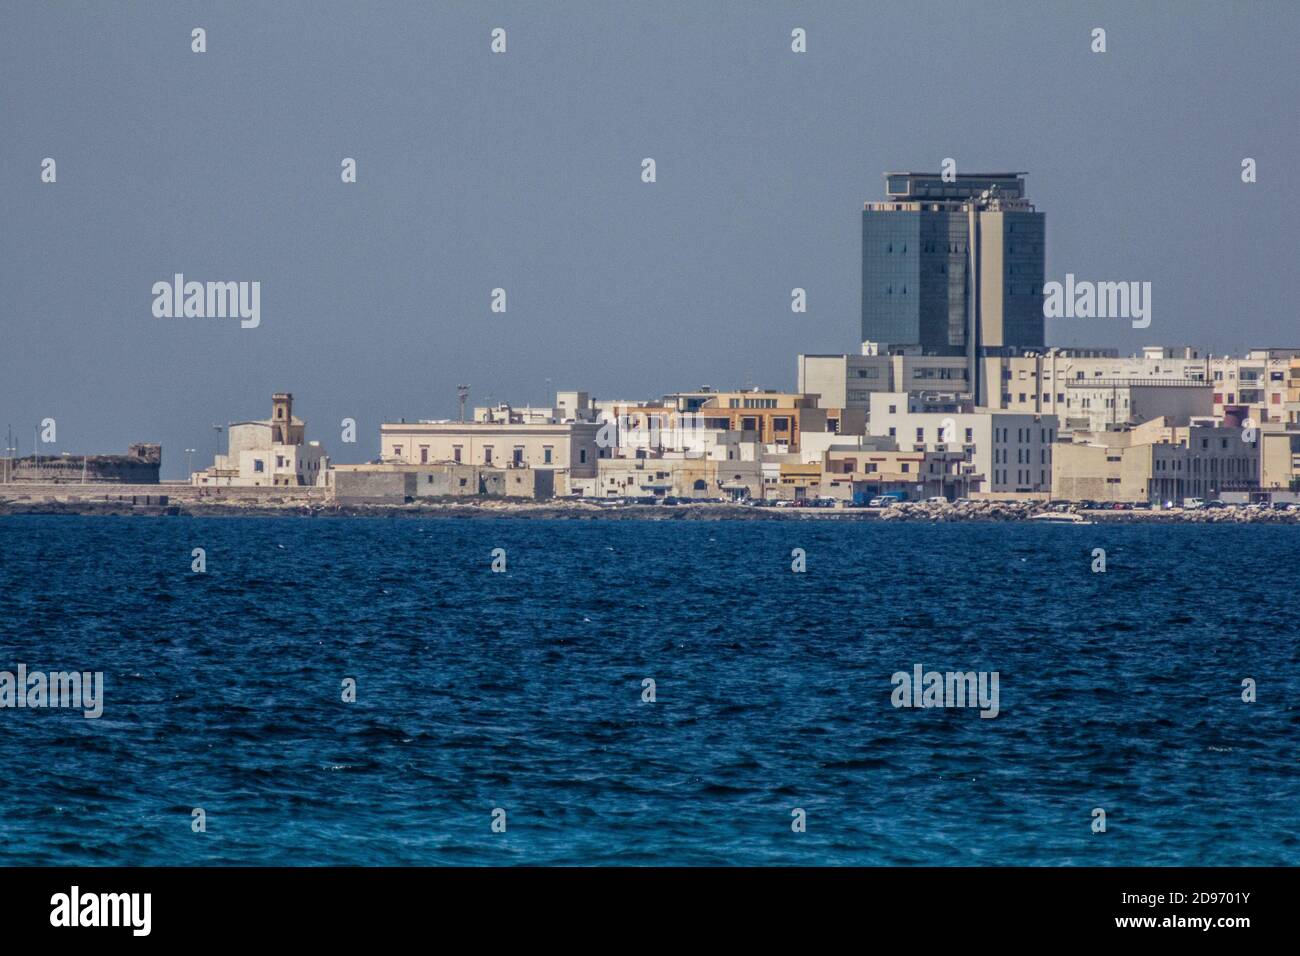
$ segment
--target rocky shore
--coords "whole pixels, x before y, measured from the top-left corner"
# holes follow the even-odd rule
[[[0,499],[0,516],[29,514],[61,515],[209,517],[254,517],[489,518],[493,517],[586,520],[810,520],[917,522],[1020,521],[1050,514],[1063,516],[1063,521],[1167,523],[1171,522],[1300,524],[1300,511],[1281,511],[1235,507],[1193,510],[1083,510],[1073,505],[1064,513],[1051,510],[1041,503],[981,501],[957,504],[901,503],[883,508],[799,508],[720,503],[665,505],[633,504],[597,504],[589,501],[475,500],[453,499],[406,504],[339,504],[331,501],[253,500],[247,501],[177,500],[164,504],[109,500],[47,501]]]

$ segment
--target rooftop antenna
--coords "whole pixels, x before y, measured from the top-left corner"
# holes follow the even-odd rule
[[[465,420],[465,407],[470,388],[468,384],[457,385],[457,389],[459,404],[459,419],[462,424]]]

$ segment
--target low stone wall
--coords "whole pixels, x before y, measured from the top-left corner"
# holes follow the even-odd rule
[[[331,490],[323,487],[275,486],[251,487],[214,487],[196,486],[185,483],[132,484],[98,483],[20,483],[0,483],[0,500],[37,502],[126,501],[136,498],[142,503],[147,496],[151,503],[161,496],[172,501],[223,501],[255,503],[272,501],[295,502],[322,502],[331,499]]]

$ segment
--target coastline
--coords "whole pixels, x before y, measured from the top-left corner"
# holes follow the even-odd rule
[[[159,501],[107,500],[17,500],[0,498],[0,516],[42,515],[170,517],[403,518],[512,518],[561,520],[746,521],[873,521],[923,523],[949,523],[1022,521],[1047,524],[1072,522],[1032,521],[1038,516],[1055,514],[1043,505],[999,502],[940,505],[906,502],[882,508],[773,507],[730,503],[656,504],[597,504],[585,501],[504,499],[432,501],[404,504],[342,504],[328,499],[311,501],[277,498],[235,500],[189,499]],[[1104,523],[1300,524],[1300,511],[1249,510],[1241,508],[1189,510],[1071,510],[1081,525]]]

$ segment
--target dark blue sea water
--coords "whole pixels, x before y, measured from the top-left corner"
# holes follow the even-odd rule
[[[0,864],[1300,864],[1300,683],[1295,582],[1300,572],[1300,527],[942,525],[812,522],[96,518],[48,516],[0,518],[0,669],[104,671],[104,716],[92,721],[71,710],[0,709]],[[895,709],[890,675],[919,663],[928,669],[999,671],[1001,714],[987,720],[972,709]],[[191,573],[191,548],[206,548],[208,573]],[[807,833],[791,832],[792,808],[807,810]],[[1094,547],[1107,550],[1107,573],[1090,572]],[[790,572],[794,547],[806,549],[807,573]],[[357,679],[357,702],[341,701],[343,678]],[[1244,677],[1258,682],[1258,702],[1241,701]],[[506,549],[507,572],[491,572],[492,549]],[[206,810],[207,833],[191,832],[194,807]],[[642,678],[656,680],[656,703],[642,703]],[[1107,811],[1107,833],[1091,832],[1095,807]],[[491,832],[493,808],[506,810],[506,833]]]

